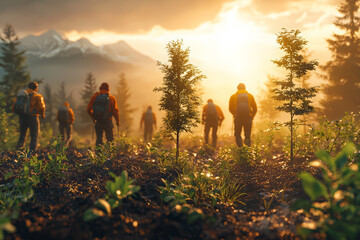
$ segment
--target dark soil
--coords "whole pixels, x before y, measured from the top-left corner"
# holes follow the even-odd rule
[[[64,176],[55,179],[44,181],[35,188],[35,197],[32,201],[22,205],[19,218],[13,223],[17,230],[15,234],[6,236],[6,239],[296,239],[296,225],[302,221],[302,216],[295,212],[291,212],[289,207],[296,198],[304,197],[300,181],[297,177],[298,173],[308,169],[306,160],[298,160],[291,169],[280,157],[268,160],[265,162],[249,166],[237,165],[231,172],[244,186],[243,190],[247,194],[242,198],[245,204],[231,205],[218,205],[213,208],[203,208],[204,213],[208,216],[205,220],[188,225],[185,214],[178,213],[162,203],[159,196],[158,187],[162,185],[162,179],[170,181],[177,177],[177,173],[173,171],[162,171],[144,154],[125,155],[120,153],[100,167],[86,164],[85,150],[70,149],[67,153],[69,167]],[[97,199],[105,197],[105,182],[111,179],[109,171],[119,175],[123,170],[127,171],[130,179],[136,179],[136,184],[141,186],[140,193],[129,199],[125,199],[120,208],[113,211],[111,216],[100,218],[91,222],[84,222],[82,218],[85,211],[90,208]],[[22,164],[17,160],[16,153],[2,153],[0,171],[0,184],[5,182],[4,175],[11,170],[15,172],[22,170]],[[38,154],[38,159],[44,159],[49,150],[41,150]]]

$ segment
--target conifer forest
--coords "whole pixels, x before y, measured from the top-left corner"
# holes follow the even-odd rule
[[[45,239],[237,239],[360,239],[360,0],[270,0],[253,0],[115,1],[24,1],[0,0],[0,240]]]

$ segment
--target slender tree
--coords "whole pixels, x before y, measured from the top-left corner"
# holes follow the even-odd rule
[[[26,62],[25,51],[19,50],[19,43],[18,37],[12,25],[8,24],[3,28],[3,33],[0,37],[1,43],[0,66],[3,68],[5,73],[2,79],[1,78],[0,90],[5,96],[5,108],[7,112],[11,112],[11,108],[12,102],[20,90],[26,87],[31,80],[30,74],[27,67]]]
[[[67,94],[65,83],[62,81],[60,86],[58,90],[59,91],[55,93],[55,95],[56,109],[62,105],[65,101],[69,102],[70,106],[73,108],[75,108],[75,102],[72,95],[72,92],[68,93]]]
[[[277,87],[273,89],[274,99],[283,103],[280,106],[276,107],[277,110],[289,113],[290,115],[290,121],[285,124],[289,126],[291,135],[290,156],[291,163],[293,166],[293,148],[294,144],[293,140],[295,120],[295,115],[303,115],[312,112],[315,108],[311,105],[312,101],[310,99],[314,97],[317,91],[315,87],[305,88],[296,86],[294,80],[303,77],[309,71],[315,70],[315,68],[318,64],[316,60],[307,62],[304,61],[304,57],[301,53],[307,43],[307,41],[300,36],[300,30],[293,30],[289,31],[283,28],[283,31],[277,34],[277,41],[280,46],[280,49],[284,51],[285,55],[277,60],[272,61],[279,67],[285,68],[287,71],[286,79],[281,81],[274,81]]]
[[[91,98],[96,91],[97,90],[96,81],[96,80],[92,72],[89,72],[86,77],[85,82],[84,89],[80,91],[81,99],[81,103],[79,106],[79,111],[78,109],[80,121],[83,123],[89,123],[92,121],[91,120],[87,113],[87,106]]]
[[[130,99],[131,95],[127,82],[124,72],[119,75],[119,80],[116,88],[116,92],[115,96],[117,100],[119,112],[120,124],[120,131],[124,131],[128,134],[129,134],[131,127],[133,123],[133,119],[131,115],[135,110],[135,108],[132,108],[130,104]]]
[[[323,91],[325,96],[321,104],[327,117],[332,120],[341,118],[344,114],[344,112],[358,112],[360,105],[360,96],[359,98],[360,86],[359,82],[360,76],[360,40],[359,35],[360,19],[357,15],[359,8],[359,0],[344,0],[341,4],[339,10],[338,10],[341,16],[337,17],[334,23],[343,33],[341,34],[333,34],[332,38],[327,40],[332,56],[331,60],[326,63],[322,68],[325,73],[324,77],[327,82],[323,87]]]
[[[189,60],[190,48],[183,49],[183,40],[175,40],[177,41],[172,41],[167,44],[168,58],[168,64],[157,62],[164,75],[162,87],[155,88],[154,91],[162,92],[163,94],[160,100],[160,109],[165,111],[166,115],[163,119],[165,129],[175,135],[176,149],[176,161],[178,160],[179,154],[179,140],[181,132],[190,132],[192,127],[196,127],[200,120],[199,115],[198,108],[201,104],[201,100],[199,94],[198,85],[206,76],[201,74],[201,71],[191,64]]]
[[[52,129],[55,130],[55,117],[54,117],[56,113],[55,110],[56,110],[54,107],[55,100],[51,86],[47,83],[44,88],[44,99],[46,107],[46,112],[45,121],[49,124],[51,125]],[[54,134],[55,131],[53,131]]]
[[[274,100],[273,95],[272,89],[276,87],[275,82],[277,79],[271,76],[267,76],[267,80],[264,84],[265,88],[262,89],[260,95],[258,104],[259,104],[260,113],[262,116],[270,121],[273,121],[279,116],[280,112],[275,110],[275,107],[279,105],[278,101]]]

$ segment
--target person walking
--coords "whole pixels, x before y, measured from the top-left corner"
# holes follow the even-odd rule
[[[34,82],[30,82],[28,85],[28,89],[20,91],[14,100],[12,107],[12,111],[19,115],[19,125],[20,133],[16,149],[24,148],[25,140],[27,133],[27,129],[30,129],[30,134],[31,138],[30,143],[30,150],[28,156],[30,156],[37,150],[38,140],[38,135],[40,130],[40,126],[39,117],[45,118],[45,105],[44,100],[42,95],[38,93],[38,83]]]
[[[257,106],[253,95],[247,92],[246,88],[244,83],[240,83],[237,87],[238,91],[230,97],[229,104],[229,109],[234,119],[235,133],[234,133],[237,146],[239,147],[243,146],[243,141],[241,135],[242,130],[244,127],[245,141],[245,145],[250,146],[251,144],[251,133],[252,123],[253,119],[256,114],[257,110]]]
[[[150,105],[147,109],[147,111],[143,113],[140,123],[140,129],[142,129],[143,124],[145,125],[144,130],[144,140],[145,142],[149,142],[151,141],[154,127],[157,128],[156,117],[155,113],[152,111],[152,107]]]
[[[204,136],[205,144],[209,144],[209,133],[211,128],[212,130],[212,146],[216,148],[217,140],[217,133],[218,127],[220,127],[223,120],[224,120],[224,116],[222,111],[220,107],[219,106],[214,104],[212,99],[208,99],[207,104],[203,106],[202,117],[202,124],[205,124],[204,132]]]
[[[112,117],[114,116],[116,124],[119,129],[120,120],[119,122],[119,112],[117,104],[115,97],[109,94],[109,84],[105,82],[101,84],[99,90],[101,91],[95,93],[92,97],[87,107],[87,111],[89,115],[95,123],[96,141],[96,146],[103,145],[103,135],[104,131],[108,142],[114,141],[113,127]]]
[[[69,103],[67,101],[60,107],[59,107],[56,118],[59,123],[59,130],[62,138],[62,142],[63,140],[67,146],[70,142],[72,138],[72,136],[73,124],[75,119],[73,110],[70,107]],[[66,133],[66,140],[65,137],[65,131]]]

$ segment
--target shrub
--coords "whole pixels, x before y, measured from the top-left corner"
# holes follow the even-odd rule
[[[356,149],[354,144],[347,144],[337,156],[332,158],[328,152],[324,151],[318,151],[316,155],[322,161],[313,161],[310,166],[320,167],[323,173],[321,181],[307,173],[301,173],[299,177],[302,181],[304,190],[312,201],[304,200],[297,200],[292,208],[295,210],[302,209],[307,217],[312,218],[312,222],[304,224],[298,228],[298,233],[305,238],[314,233],[319,233],[324,235],[328,238],[335,239],[357,239],[360,235],[360,180],[359,163],[355,164],[348,161]]]

